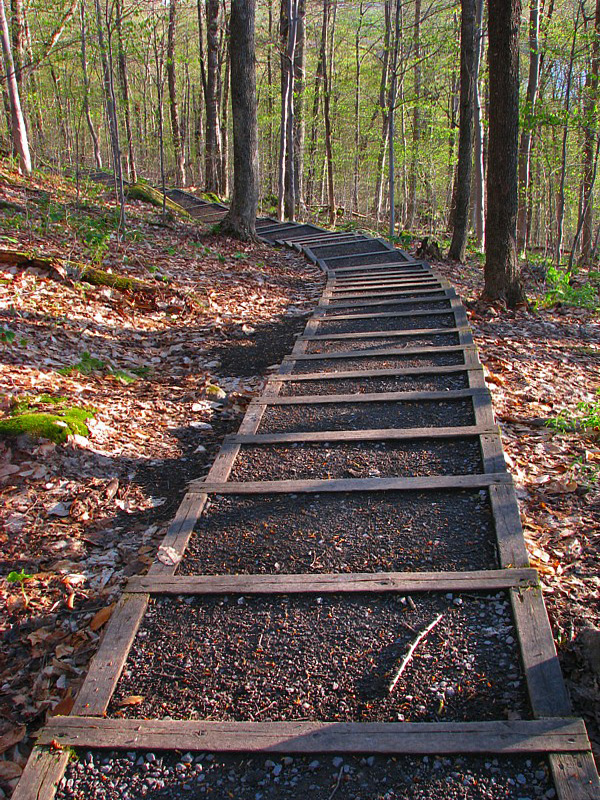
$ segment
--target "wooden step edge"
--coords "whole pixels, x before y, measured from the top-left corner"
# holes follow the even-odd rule
[[[296,338],[296,342],[327,341],[336,341],[377,338],[405,338],[411,336],[437,336],[447,334],[465,334],[470,333],[470,328],[465,326],[448,328],[414,329],[407,331],[379,331],[316,335],[304,334]],[[441,345],[439,347],[454,347],[457,345]]]
[[[512,478],[508,472],[483,474],[394,478],[337,479],[327,480],[295,480],[240,482],[207,482],[203,479],[192,481],[189,485],[189,493],[208,494],[240,494],[319,493],[371,491],[416,491],[427,490],[483,488],[498,484],[512,484]]]
[[[334,295],[325,290],[322,295],[322,300],[327,301],[324,307],[328,309],[344,307],[348,303],[358,303],[373,300],[378,301],[391,302],[396,298],[402,298],[418,300],[421,298],[428,299],[429,295],[447,292],[452,287],[444,286],[440,282],[439,286],[433,286],[412,290],[409,289],[405,290],[400,289],[396,291],[382,292],[378,293],[366,292],[362,293],[358,292],[339,295]],[[338,304],[331,302],[340,300],[345,301]]]
[[[342,753],[438,754],[585,752],[591,748],[583,720],[575,718],[551,718],[540,720],[524,720],[445,723],[413,723],[259,722],[221,722],[197,720],[98,718],[70,716],[53,718],[39,734],[38,744],[43,746],[54,742],[63,747],[75,747],[136,750],[184,750],[220,752]]]
[[[536,569],[524,569],[494,570],[466,572],[412,573],[298,574],[205,575],[199,576],[182,575],[154,577],[145,575],[130,577],[125,590],[131,593],[186,595],[219,594],[243,594],[364,593],[398,592],[402,593],[427,592],[494,591],[504,589],[525,589],[539,585]]]
[[[318,304],[313,311],[313,316],[325,316],[330,317],[335,315],[326,312],[336,312],[348,308],[364,307],[375,308],[380,306],[397,305],[406,306],[423,303],[441,303],[457,296],[454,290],[439,287],[441,288],[436,291],[427,290],[418,296],[411,296],[407,297],[400,295],[396,297],[382,298],[369,296],[364,298],[353,298],[342,303],[330,303],[328,298],[324,298],[327,302]]]
[[[236,445],[260,445],[321,442],[329,443],[341,442],[397,440],[406,440],[411,441],[422,438],[426,439],[433,438],[458,438],[491,435],[499,436],[499,427],[492,428],[477,426],[467,426],[463,427],[390,429],[392,428],[349,431],[310,432],[244,435],[236,434],[226,437],[226,441]]]
[[[287,382],[316,381],[342,379],[364,379],[382,377],[430,375],[438,375],[462,373],[481,372],[483,368],[478,364],[459,364],[445,366],[429,367],[389,368],[366,370],[354,370],[335,372],[291,373],[273,373],[271,377],[276,381]],[[327,356],[332,354],[322,354],[322,360],[327,360]],[[286,362],[287,366],[298,358],[294,358],[291,362]]]
[[[381,313],[347,314],[336,315],[332,317],[320,315],[312,316],[317,323],[367,319],[398,318],[429,316],[438,316],[452,314],[461,304],[457,298],[451,298],[450,303],[446,308],[440,309],[432,309],[409,311],[383,312]]]
[[[372,269],[385,268],[390,265],[422,270],[427,271],[432,271],[431,265],[427,262],[420,260],[399,260],[396,262],[384,262],[377,264],[356,265],[347,267],[334,265],[330,270],[336,274],[342,273],[348,273],[350,274],[367,269]],[[370,254],[349,254],[345,257],[352,257]]]
[[[385,349],[373,350],[353,350],[330,353],[324,353],[308,354],[304,353],[292,354],[284,358],[282,363],[287,363],[295,361],[344,359],[360,357],[369,358],[382,356],[403,355],[417,355],[434,354],[442,349],[438,347],[406,348],[390,347]],[[475,345],[454,345],[447,347],[454,348],[456,352],[462,350],[466,354],[470,352],[476,357],[477,349]],[[441,352],[448,352],[447,348]],[[430,367],[431,371],[436,367]],[[399,370],[397,374],[403,374]],[[447,365],[450,366],[460,366],[458,365]]]
[[[404,402],[421,401],[439,401],[474,398],[481,396],[489,398],[489,391],[485,388],[464,389],[443,391],[406,391],[333,395],[329,394],[323,395],[279,396],[261,396],[252,400],[253,405],[300,405],[352,403],[387,402],[400,401]]]

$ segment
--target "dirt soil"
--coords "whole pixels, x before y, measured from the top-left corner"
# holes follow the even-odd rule
[[[108,716],[256,721],[295,720],[350,721],[459,721],[529,717],[527,696],[507,594],[450,594],[429,593],[410,596],[299,596],[158,598],[151,601],[108,709]],[[413,640],[437,618],[438,623],[421,642],[392,690],[393,678]]]
[[[187,574],[413,571],[444,571],[499,568],[494,544],[494,528],[487,490],[450,492],[408,492],[278,495],[262,495],[250,497],[218,496],[210,500],[196,527],[180,566],[180,572]]]
[[[358,338],[338,340],[315,341],[309,342],[306,353],[315,353],[344,352],[351,348],[355,350],[372,349],[380,349],[392,347],[438,347],[459,344],[458,334],[445,334],[399,337]]]
[[[124,797],[175,800],[210,797],[222,800],[233,797],[243,800],[297,800],[300,796],[318,800],[388,800],[521,800],[525,798],[551,800],[556,797],[547,761],[539,756],[525,757],[396,757],[365,755],[350,756],[258,755],[252,758],[208,753],[186,753],[120,752],[80,751],[78,759],[71,762],[57,796],[58,800],[79,800],[92,797],[102,800],[120,800]]]
[[[468,388],[468,375],[464,372],[455,374],[437,375],[425,375],[387,376],[367,378],[347,378],[319,380],[291,381],[282,382],[281,396],[325,395],[332,394],[372,393],[398,391],[450,391]]]

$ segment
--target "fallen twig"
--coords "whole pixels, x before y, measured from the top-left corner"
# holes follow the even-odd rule
[[[394,689],[398,681],[406,667],[409,663],[412,657],[414,652],[419,644],[433,629],[440,621],[443,615],[439,614],[428,627],[418,634],[418,635],[411,645],[407,653],[394,676],[388,687],[388,692],[391,693]]]
[[[343,773],[344,766],[342,765],[340,768],[337,778],[337,781],[333,789],[328,798],[328,800],[332,800],[332,799],[336,793],[340,786]]]

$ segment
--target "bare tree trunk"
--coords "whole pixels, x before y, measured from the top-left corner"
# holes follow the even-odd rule
[[[225,73],[222,90],[222,100],[221,104],[222,108],[221,121],[222,148],[220,169],[221,193],[226,196],[229,196],[229,146],[228,123],[229,100],[230,84],[230,66],[229,49],[226,55]]]
[[[524,121],[520,139],[519,158],[519,205],[517,229],[517,244],[519,252],[524,251],[527,246],[527,219],[528,197],[530,178],[530,158],[532,134],[534,124],[534,117],[539,85],[540,61],[539,32],[539,0],[530,0],[529,39],[529,72],[524,113]]]
[[[166,185],[165,168],[164,145],[164,110],[163,106],[164,86],[164,37],[159,41],[157,33],[158,21],[155,24],[153,32],[153,41],[155,64],[155,76],[157,95],[157,114],[159,141],[159,153],[160,165],[161,187],[163,196],[162,211],[163,219],[166,214]]]
[[[356,28],[354,41],[355,49],[354,57],[355,77],[354,110],[354,166],[353,175],[352,208],[356,214],[359,210],[359,181],[361,134],[360,115],[361,93],[361,55],[360,50],[362,26],[365,12],[362,0],[359,6],[359,21]]]
[[[119,78],[125,125],[125,130],[127,142],[127,153],[126,164],[129,180],[133,183],[137,182],[137,172],[135,154],[133,144],[133,138],[131,120],[127,59],[123,40],[122,23],[122,0],[116,0],[115,7],[116,14],[117,56],[118,74]]]
[[[561,156],[561,167],[557,197],[557,233],[555,253],[555,259],[557,266],[560,264],[562,256],[564,229],[565,201],[565,186],[567,163],[567,146],[569,127],[569,118],[571,103],[571,88],[577,38],[581,8],[581,3],[578,3],[572,39],[565,91],[565,120],[562,139]]]
[[[385,30],[384,45],[378,104],[381,111],[382,122],[381,129],[381,136],[377,164],[377,172],[375,194],[373,209],[374,214],[378,223],[381,213],[383,198],[383,184],[385,157],[388,145],[389,125],[389,119],[387,98],[388,92],[389,64],[392,22],[391,9],[391,0],[385,0],[384,6]],[[376,111],[371,122],[375,122]]]
[[[166,68],[173,143],[177,168],[177,185],[186,186],[186,172],[184,144],[178,111],[176,77],[175,70],[175,44],[177,0],[170,0],[167,42],[167,49]]]
[[[98,40],[103,68],[105,99],[110,135],[110,139],[113,157],[113,163],[117,198],[120,206],[120,226],[122,230],[125,226],[125,204],[123,186],[123,181],[116,102],[111,62],[111,55],[109,47],[105,39],[100,0],[95,0],[95,4]]]
[[[219,0],[206,0],[207,28],[207,73],[205,102],[206,106],[206,157],[205,172],[206,190],[219,193],[220,187],[221,135],[219,121],[218,87],[219,81],[219,15],[220,5]]]
[[[483,16],[484,0],[476,0],[476,22],[477,30],[475,71],[474,78],[475,94],[474,99],[475,103],[474,112],[474,160],[473,215],[475,238],[478,249],[483,248],[485,233],[485,200],[484,139],[482,117],[482,108],[479,81],[480,70],[483,53],[484,32],[483,27]]]
[[[230,209],[221,226],[222,232],[243,239],[254,239],[256,235],[255,225],[258,202],[258,133],[256,99],[255,52],[255,0],[232,0],[230,22],[230,50],[234,172],[234,184]]]
[[[584,111],[584,172],[582,184],[583,204],[579,228],[581,229],[581,251],[580,262],[582,266],[590,263],[593,244],[594,203],[595,163],[594,152],[597,148],[598,132],[598,88],[600,68],[600,0],[596,0],[594,27],[591,49],[591,67],[586,76]]]
[[[394,36],[391,67],[391,77],[388,104],[389,130],[389,203],[390,210],[389,225],[389,234],[390,238],[394,236],[396,215],[395,208],[395,154],[394,150],[395,138],[395,109],[397,88],[398,59],[401,34],[401,14],[402,0],[396,0],[395,15]]]
[[[85,13],[85,1],[82,0],[80,7],[81,31],[81,57],[83,80],[84,86],[83,107],[92,141],[95,165],[98,170],[102,170],[103,166],[99,143],[99,139],[91,116],[89,101],[90,82],[87,67],[87,43]]]
[[[415,59],[414,74],[414,99],[412,149],[412,155],[409,182],[409,192],[406,227],[410,230],[414,227],[417,215],[417,184],[418,162],[418,150],[420,145],[421,123],[420,113],[421,87],[421,52],[420,39],[421,17],[421,0],[415,0],[414,43],[414,55]]]
[[[11,113],[11,133],[13,145],[19,157],[20,171],[29,177],[32,170],[32,165],[26,126],[21,106],[20,97],[12,54],[10,35],[4,4],[4,0],[0,0],[0,32],[6,77],[7,90]]]
[[[268,181],[268,194],[272,195],[274,191],[275,159],[275,140],[274,123],[274,95],[273,72],[272,60],[273,42],[273,0],[268,0],[268,37],[266,58],[267,70],[267,82],[268,86],[267,93],[268,133],[267,167]]]
[[[304,209],[304,152],[305,130],[305,105],[304,101],[306,62],[306,49],[305,45],[306,33],[306,11],[305,0],[298,0],[296,46],[294,65],[295,92],[294,97],[293,138],[293,153],[294,197],[297,210]]]
[[[320,103],[321,89],[323,81],[323,72],[322,51],[319,49],[315,80],[311,129],[309,148],[307,179],[307,192],[306,190],[307,203],[310,207],[315,192],[314,188],[315,184],[317,145],[318,121]]]
[[[476,53],[475,19],[476,15],[475,0],[461,0],[461,48],[460,93],[459,146],[455,199],[453,236],[449,252],[450,258],[463,263],[465,258],[468,231],[473,155],[473,136],[474,96],[475,88],[474,84]]]
[[[525,296],[518,266],[516,242],[516,226],[518,207],[519,60],[519,29],[521,13],[521,0],[489,0],[489,89],[490,95],[487,188],[488,205],[486,220],[486,252],[484,298],[504,301],[509,308],[513,308],[523,301]]]
[[[323,24],[321,42],[321,57],[323,64],[323,90],[325,133],[325,144],[327,171],[328,199],[329,213],[329,223],[331,227],[335,227],[336,215],[334,187],[333,164],[332,132],[330,106],[330,95],[331,91],[327,55],[327,37],[330,20],[330,0],[324,0],[323,7]],[[334,27],[332,26],[331,36],[334,37]]]
[[[294,186],[293,169],[294,165],[293,150],[293,125],[294,105],[293,101],[294,87],[294,65],[297,29],[297,0],[283,0],[281,7],[280,26],[280,33],[282,45],[281,60],[281,109],[278,184],[278,196],[277,215],[279,220],[287,219],[294,220],[295,206],[293,195]]]

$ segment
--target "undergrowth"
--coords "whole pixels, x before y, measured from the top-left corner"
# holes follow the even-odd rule
[[[87,437],[89,433],[86,422],[95,416],[96,410],[91,407],[70,406],[66,397],[43,394],[19,399],[13,405],[9,416],[0,420],[0,436],[9,437],[16,437],[22,435],[28,435],[35,439],[44,438],[59,444],[66,442],[69,435],[76,434]]]

